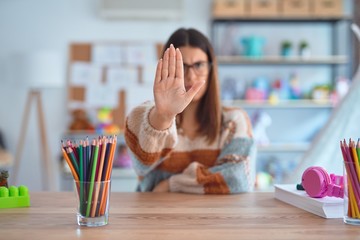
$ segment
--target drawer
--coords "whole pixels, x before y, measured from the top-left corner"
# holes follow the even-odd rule
[[[281,0],[281,8],[280,6],[282,16],[296,17],[309,16],[311,15],[310,1],[308,0]]]
[[[343,15],[343,1],[341,0],[313,0],[312,3],[313,4],[312,9],[312,15],[315,16],[339,16]]]
[[[279,16],[279,1],[277,0],[250,0],[248,1],[249,9],[249,15],[251,16],[258,17]]]
[[[245,0],[214,0],[213,3],[213,17],[225,17],[223,18],[230,17],[237,17],[244,16],[245,14]]]

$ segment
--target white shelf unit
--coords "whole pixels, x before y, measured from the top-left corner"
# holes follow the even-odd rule
[[[248,16],[235,18],[214,18],[211,22],[211,38],[218,58],[220,81],[224,79],[227,71],[232,72],[237,81],[249,80],[250,72],[265,74],[273,71],[280,75],[285,71],[306,72],[304,79],[309,81],[308,76],[316,70],[321,70],[325,80],[334,86],[336,77],[341,75],[350,79],[352,71],[351,66],[351,37],[350,25],[352,17],[345,15],[336,17],[252,17]],[[250,117],[257,111],[265,111],[271,115],[273,123],[267,131],[271,142],[266,145],[258,145],[258,158],[257,169],[260,173],[265,167],[271,175],[275,177],[275,182],[281,182],[283,174],[277,171],[285,168],[290,171],[296,167],[302,156],[309,148],[312,140],[327,120],[335,106],[330,100],[313,101],[309,99],[287,100],[280,100],[275,103],[268,101],[248,101],[241,99],[223,100],[224,106],[238,106],[246,110]],[[312,40],[316,41],[318,34],[326,33],[326,39],[322,42],[313,44],[323,50],[314,49],[310,57],[301,57],[296,54],[287,57],[281,56],[279,47],[280,43],[279,29],[288,31],[282,39],[289,39],[294,41],[298,33],[304,37],[304,32],[309,28],[313,31],[308,36],[305,34],[306,39],[312,47]],[[259,29],[263,31],[267,29],[271,29],[266,37],[269,42],[268,52],[264,51],[263,57],[247,57],[242,55],[240,39],[253,30],[255,37]],[[304,39],[299,38],[297,42]],[[262,72],[257,69],[264,69]],[[320,31],[315,30],[320,27]],[[273,42],[277,42],[277,47]],[[234,45],[231,49],[229,45]],[[320,37],[324,38],[324,34]]]

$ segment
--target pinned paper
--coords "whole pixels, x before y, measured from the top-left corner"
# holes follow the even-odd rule
[[[87,86],[93,84],[97,84],[101,83],[102,77],[102,68],[98,65],[88,63],[84,62],[76,62],[71,65],[71,74],[70,81],[72,86]]]
[[[118,93],[117,89],[112,88],[110,85],[104,84],[93,84],[89,85],[86,91],[85,99],[86,103],[89,107],[99,108],[104,107],[115,108],[117,107],[118,97]]]
[[[142,65],[142,66],[150,62],[156,61],[157,57],[156,47],[152,44],[143,44],[141,45],[128,45],[126,48],[126,53],[125,62],[130,65],[133,65],[137,66]]]
[[[126,89],[128,85],[132,85],[138,81],[138,69],[135,67],[109,67],[107,70],[107,81],[106,83],[113,88],[120,90],[121,89]]]
[[[124,47],[123,47],[118,44],[96,44],[92,49],[91,57],[92,62],[98,64],[104,65],[111,64],[120,64],[124,62],[125,53],[124,51]]]

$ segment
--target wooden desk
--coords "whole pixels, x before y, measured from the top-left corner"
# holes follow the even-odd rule
[[[0,209],[0,239],[78,239],[139,239],[143,240],[156,239],[184,239],[188,240],[203,239],[227,240],[234,239],[345,239],[352,239],[360,236],[360,227],[343,224],[343,219],[324,219],[274,199],[273,193],[252,193],[236,195],[216,195],[210,196],[182,194],[128,193],[111,193],[109,225],[95,228],[79,227],[76,222],[76,202],[74,192],[59,192],[55,193],[43,192],[41,193],[31,193],[31,207],[27,208],[7,209]]]

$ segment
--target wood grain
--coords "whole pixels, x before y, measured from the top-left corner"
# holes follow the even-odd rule
[[[27,208],[5,209],[0,210],[0,239],[22,239],[26,238],[33,239],[168,239],[219,239],[223,240],[234,239],[332,239],[351,239],[359,236],[360,228],[358,227],[344,224],[342,219],[325,219],[286,204],[274,199],[273,193],[250,193],[234,195],[209,195],[135,193],[111,193],[109,225],[101,227],[93,228],[79,227],[76,222],[76,199],[74,193],[66,192],[43,192],[39,193],[31,193],[31,207]]]

